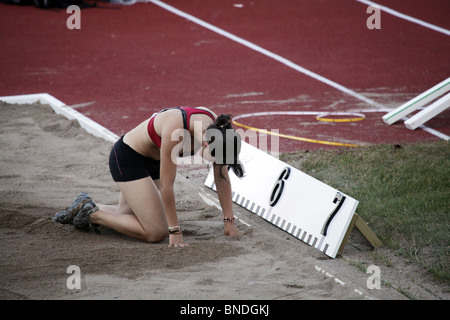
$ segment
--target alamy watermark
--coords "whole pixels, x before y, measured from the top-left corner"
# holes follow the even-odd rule
[[[67,278],[66,283],[66,285],[69,290],[73,290],[75,289],[80,290],[81,288],[81,270],[79,266],[75,265],[69,265],[66,272],[71,275]]]
[[[79,6],[75,5],[70,5],[66,11],[67,14],[71,14],[66,21],[66,25],[69,30],[81,29],[81,10]],[[381,29],[381,11],[380,7],[371,5],[367,7],[366,13],[371,15],[367,18],[366,24],[367,28],[371,30],[376,29]]]
[[[279,129],[260,130],[264,132],[257,132],[253,130],[233,129],[226,129],[224,135],[222,131],[214,129],[203,130],[201,121],[194,121],[194,142],[190,132],[184,129],[172,131],[171,141],[178,142],[171,152],[171,161],[176,164],[203,164],[205,159],[207,160],[209,155],[214,155],[214,161],[218,164],[227,164],[234,163],[238,160],[242,142],[246,142],[252,146],[264,151],[277,158],[279,155]],[[192,149],[197,152],[193,157],[187,157],[184,155],[191,155]],[[206,151],[203,145],[205,141],[210,142]]]
[[[71,6],[67,7],[66,13],[71,14],[67,19],[66,21],[66,25],[69,30],[77,29],[81,29],[81,10],[79,6],[75,5],[69,5]]]
[[[379,7],[375,6],[369,6],[366,11],[367,14],[371,14],[368,18],[366,22],[366,25],[369,30],[377,29],[381,29],[381,10]]]
[[[367,288],[371,290],[374,289],[380,289],[381,287],[381,271],[379,266],[375,265],[371,265],[367,268],[366,273],[372,274],[367,278],[366,282]]]
[[[66,285],[69,290],[78,290],[85,289],[87,284],[83,281],[80,267],[76,265],[70,265],[67,269],[66,273],[70,274],[66,281]],[[366,281],[366,285],[369,290],[377,289],[377,290],[381,289],[381,271],[379,266],[375,265],[371,265],[366,269],[366,273],[370,274]]]

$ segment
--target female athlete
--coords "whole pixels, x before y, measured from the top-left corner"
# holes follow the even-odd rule
[[[174,156],[190,156],[199,151],[204,159],[213,163],[214,176],[219,200],[223,211],[224,235],[233,236],[242,234],[234,224],[231,187],[228,172],[230,167],[238,177],[244,176],[243,168],[238,159],[240,148],[240,137],[236,134],[228,134],[232,129],[230,115],[218,116],[206,107],[181,107],[165,109],[155,114],[121,137],[114,145],[111,151],[109,161],[110,172],[120,191],[118,207],[94,203],[87,193],[80,193],[70,207],[56,213],[54,220],[64,224],[73,223],[76,228],[85,230],[94,229],[102,225],[130,237],[149,242],[160,242],[169,235],[169,247],[183,247],[188,244],[183,241],[182,230],[178,219],[175,201],[174,184],[177,166]]]

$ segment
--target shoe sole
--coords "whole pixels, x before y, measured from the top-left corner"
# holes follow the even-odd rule
[[[80,193],[77,197],[73,202],[69,208],[63,210],[56,213],[54,219],[53,217],[53,221],[58,222],[62,224],[71,224],[76,216],[86,203],[87,203],[92,200],[88,194],[84,193]]]

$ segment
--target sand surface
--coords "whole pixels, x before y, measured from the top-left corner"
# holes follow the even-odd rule
[[[108,156],[112,144],[85,132],[77,123],[55,114],[49,106],[37,104],[27,105],[12,105],[0,103],[0,299],[253,299],[264,300],[333,299],[449,299],[448,288],[434,283],[412,264],[391,255],[388,249],[379,249],[380,253],[386,255],[395,264],[388,266],[380,264],[382,281],[380,289],[368,289],[367,284],[368,274],[364,269],[374,263],[369,246],[358,232],[354,231],[341,257],[332,259],[237,205],[236,211],[245,223],[236,222],[245,235],[236,238],[224,237],[221,211],[209,201],[216,199],[216,194],[202,185],[208,169],[204,166],[182,167],[176,181],[176,191],[178,214],[189,248],[168,248],[168,239],[158,244],[150,244],[130,239],[104,228],[101,235],[75,230],[72,225],[63,225],[53,222],[52,218],[56,212],[68,206],[79,192],[88,192],[98,203],[117,204],[118,190],[109,173]],[[81,273],[81,289],[69,289],[66,282],[72,274],[67,272],[69,266],[78,266]]]

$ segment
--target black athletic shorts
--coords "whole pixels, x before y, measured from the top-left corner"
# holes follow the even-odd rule
[[[114,145],[110,153],[109,162],[110,171],[114,181],[119,182],[124,182],[136,180],[150,176],[154,180],[158,180],[160,177],[160,161],[142,155],[123,142],[123,135]]]

